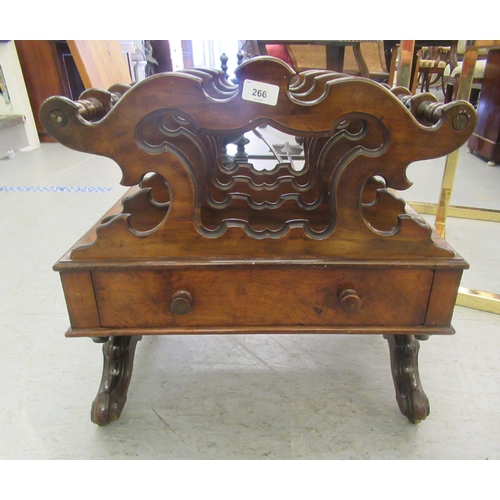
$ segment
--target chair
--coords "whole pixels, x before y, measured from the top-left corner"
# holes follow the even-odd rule
[[[421,92],[429,92],[430,87],[441,81],[441,86],[444,94],[445,88],[443,80],[445,69],[449,62],[451,47],[443,46],[432,46],[430,47],[422,47],[421,51],[421,55],[419,63],[419,73],[418,78],[421,83]]]
[[[344,48],[343,73],[355,76],[361,76],[385,83],[389,77],[389,72],[386,64],[383,43],[382,41],[362,41],[358,43],[346,44]],[[314,69],[327,69],[328,67],[326,46],[319,44],[305,44],[296,43],[283,45],[269,44],[265,44],[265,54],[275,56],[288,63],[298,72]]]
[[[477,115],[470,104],[461,100],[444,107],[431,95],[411,95],[363,78],[343,78],[338,72],[295,74],[288,65],[273,57],[256,57],[243,63],[236,69],[238,85],[229,86],[212,70],[165,73],[147,78],[118,95],[101,89],[87,90],[77,102],[58,96],[46,100],[40,111],[41,123],[56,140],[73,149],[112,158],[122,171],[122,184],[131,187],[124,197],[59,260],[54,269],[60,273],[71,325],[66,337],[89,337],[103,344],[103,375],[91,412],[92,421],[101,426],[118,419],[126,402],[136,346],[142,335],[291,334],[379,334],[388,340],[393,381],[399,410],[415,424],[429,415],[429,401],[423,390],[418,369],[419,342],[435,334],[453,334],[451,319],[462,271],[469,265],[396,193],[412,185],[406,177],[407,166],[419,160],[444,156],[464,144],[474,129]],[[304,137],[305,166],[295,170],[285,154],[272,170],[258,171],[245,159],[224,164],[225,137],[254,130],[264,123],[288,134]]]
[[[289,55],[292,62],[292,66],[296,72],[299,72],[311,69],[327,69],[326,47],[322,45],[313,45],[306,44],[302,45],[298,44],[290,44],[285,46],[286,50]]]
[[[386,62],[383,41],[377,41],[373,42],[367,41],[365,42],[360,42],[359,49],[363,58],[358,58],[361,62],[364,61],[366,65],[366,70],[370,79],[380,82],[388,82],[389,76],[389,71]],[[356,50],[356,46],[354,46],[354,50]]]
[[[297,72],[313,69],[327,69],[327,63],[326,50],[324,45],[304,42],[304,43],[285,44],[267,43],[267,41],[260,40],[258,41],[245,41],[247,55],[251,57],[267,55],[276,57],[287,63]]]

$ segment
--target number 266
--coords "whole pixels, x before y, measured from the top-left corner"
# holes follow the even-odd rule
[[[266,98],[267,96],[267,92],[259,89],[254,89],[256,88],[252,89],[252,96]]]

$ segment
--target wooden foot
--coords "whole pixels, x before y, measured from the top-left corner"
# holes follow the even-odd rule
[[[127,397],[127,393],[132,373],[133,363],[136,345],[142,336],[119,336],[111,337],[103,346],[103,351],[104,363],[101,383],[96,397],[92,405],[91,414],[91,418],[92,422],[98,425],[105,425],[118,419],[125,404]]]
[[[386,335],[385,337],[388,341],[390,350],[391,366],[397,401],[402,414],[406,416],[411,422],[416,424],[428,416],[430,410],[429,401],[422,388],[418,368],[418,361],[419,341],[413,335]]]

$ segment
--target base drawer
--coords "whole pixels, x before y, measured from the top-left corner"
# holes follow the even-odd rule
[[[101,328],[140,328],[240,326],[330,326],[416,326],[424,324],[434,273],[430,269],[340,268],[321,266],[273,267],[248,265],[239,267],[229,266],[143,270],[94,270],[92,274]]]

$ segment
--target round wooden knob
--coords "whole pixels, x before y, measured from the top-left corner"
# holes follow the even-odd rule
[[[340,293],[339,298],[340,302],[340,306],[342,310],[348,313],[354,313],[358,312],[361,306],[361,300],[357,294],[356,290],[352,289],[346,289]]]
[[[190,311],[193,303],[193,298],[191,294],[186,291],[182,290],[177,292],[172,296],[172,300],[170,306],[173,313],[179,315],[184,315]]]

